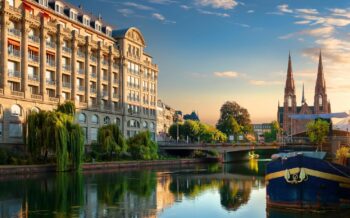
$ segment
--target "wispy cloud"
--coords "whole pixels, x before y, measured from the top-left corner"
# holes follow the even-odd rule
[[[208,15],[212,15],[226,18],[231,16],[227,13],[223,13],[210,11],[199,9],[197,9],[198,12],[202,14]]]
[[[191,9],[191,7],[187,5],[180,5],[181,8],[185,10],[187,10]]]
[[[291,33],[283,36],[280,36],[279,39],[288,39],[292,38],[296,36],[305,35],[316,37],[328,37],[334,32],[335,28],[331,26],[325,26],[327,27],[323,27],[312,29],[308,29],[300,31],[295,33]]]
[[[232,9],[238,5],[238,2],[234,0],[197,0],[194,2],[198,5],[203,6],[210,6],[217,9],[224,9],[229,10],[227,9]]]
[[[165,5],[166,4],[170,4],[175,3],[178,1],[170,0],[148,0],[148,2],[156,4],[164,4]]]
[[[118,12],[122,14],[123,16],[127,17],[134,14],[134,11],[130,9],[125,8],[123,9],[118,9]]]
[[[126,6],[133,7],[140,10],[153,10],[155,9],[151,7],[146,5],[136,3],[132,2],[124,2],[126,3],[122,3]]]
[[[279,80],[274,81],[270,80],[251,80],[248,82],[252,85],[257,86],[262,86],[277,85],[282,85],[283,83],[283,81]]]
[[[308,14],[315,15],[320,13],[315,9],[297,9],[295,10],[299,13],[306,14]]]
[[[160,21],[165,24],[174,24],[177,22],[173,21],[166,19],[167,18],[163,15],[159,13],[153,13],[152,16],[153,18]]]
[[[254,13],[256,11],[254,10],[248,10],[247,13]]]
[[[278,5],[277,7],[280,12],[285,13],[293,13],[293,9],[292,11],[287,4],[281,4],[283,5]]]
[[[239,73],[234,71],[225,71],[223,72],[215,72],[213,73],[215,77],[224,78],[237,78],[239,75]]]

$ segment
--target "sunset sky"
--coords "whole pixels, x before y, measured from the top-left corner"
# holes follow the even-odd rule
[[[268,122],[276,119],[278,99],[283,103],[283,91],[287,68],[288,52],[291,51],[297,94],[297,103],[301,102],[302,83],[305,83],[305,88],[307,103],[312,106],[316,77],[318,52],[322,48],[326,81],[333,112],[350,110],[350,1],[328,0],[292,0],[288,1],[270,0],[169,0],[69,0],[70,3],[83,5],[85,11],[92,12],[96,15],[101,13],[104,20],[118,28],[136,26],[142,31],[148,45],[146,49],[154,58],[154,62],[160,65],[158,97],[171,106],[186,113],[197,110],[202,121],[215,124],[218,118],[220,106],[227,100],[234,100],[249,110],[253,122]]]

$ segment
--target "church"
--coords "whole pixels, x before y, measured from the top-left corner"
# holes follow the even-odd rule
[[[281,128],[282,128],[286,135],[296,135],[304,133],[306,130],[306,125],[310,120],[295,120],[290,118],[290,115],[301,114],[320,114],[331,113],[331,105],[327,97],[326,84],[324,76],[322,59],[322,55],[320,51],[319,58],[318,69],[316,82],[315,86],[314,101],[314,105],[312,106],[307,103],[305,98],[304,91],[304,87],[303,85],[301,105],[297,106],[294,80],[293,76],[292,63],[290,53],[289,55],[287,75],[284,92],[284,101],[282,107],[278,102],[278,107],[277,118]]]

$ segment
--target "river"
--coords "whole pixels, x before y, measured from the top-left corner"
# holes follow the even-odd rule
[[[310,217],[334,217],[334,214],[321,214],[299,213],[266,209],[264,173],[266,160],[239,163],[203,165],[193,165],[180,168],[176,167],[165,167],[154,169],[132,170],[122,171],[88,172],[81,174],[71,173],[45,174],[8,178],[0,178],[0,218],[21,217],[84,217],[88,218],[103,217],[132,218],[222,218],[248,218],[271,217],[275,218]],[[344,217],[350,217],[350,212],[336,213],[337,218]]]

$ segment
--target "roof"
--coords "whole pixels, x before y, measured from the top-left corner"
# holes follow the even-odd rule
[[[297,114],[289,115],[290,118],[296,120],[312,120],[321,118],[322,119],[340,118],[347,118],[349,115],[347,113],[343,112],[339,113],[335,113],[323,114]]]
[[[123,29],[113,30],[112,33],[112,37],[116,39],[123,38],[125,38],[127,33],[128,33],[128,31],[132,30],[136,31],[139,35],[144,46],[146,45],[145,40],[141,32],[138,28],[134,27],[128,27],[130,28]]]

